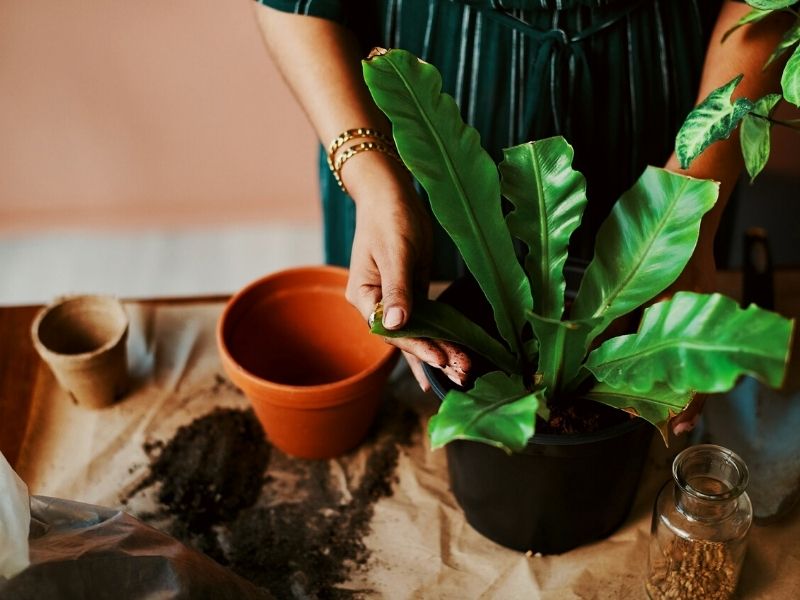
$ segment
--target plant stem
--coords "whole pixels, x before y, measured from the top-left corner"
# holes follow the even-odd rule
[[[788,128],[800,133],[800,119],[795,119],[787,121],[780,120],[753,112],[749,112],[750,116],[756,117],[770,122],[773,124],[780,125]]]

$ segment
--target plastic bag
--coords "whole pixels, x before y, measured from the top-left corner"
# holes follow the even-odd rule
[[[15,575],[27,567],[29,563],[28,552],[28,535],[30,520],[30,513],[27,487],[12,469],[2,453],[0,453],[0,588],[5,579]]]
[[[0,577],[0,600],[169,600],[176,599],[263,600],[273,598],[268,592],[255,586],[204,555],[185,546],[173,538],[141,522],[124,512],[77,502],[40,496],[30,497],[30,513],[28,507],[27,489],[3,458],[0,467],[0,565],[10,578]]]

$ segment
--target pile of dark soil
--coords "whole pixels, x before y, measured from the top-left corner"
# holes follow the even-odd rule
[[[171,516],[168,533],[206,554],[279,598],[352,598],[360,594],[335,587],[349,579],[354,569],[365,567],[370,554],[363,541],[369,532],[375,501],[391,495],[400,446],[409,444],[419,421],[414,413],[389,401],[367,440],[360,447],[367,458],[356,474],[352,455],[338,461],[346,475],[347,489],[343,494],[341,478],[333,478],[330,461],[311,461],[289,457],[269,445],[252,410],[217,409],[179,429],[170,441],[145,447],[152,458],[148,475],[136,491],[155,484],[163,514],[137,516],[146,521]]]
[[[537,420],[536,432],[543,434],[588,434],[604,430],[634,418],[626,412],[584,399],[578,398],[569,398],[559,403],[554,403],[550,408],[550,419],[546,422],[541,419]]]

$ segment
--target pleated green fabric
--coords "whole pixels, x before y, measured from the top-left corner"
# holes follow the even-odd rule
[[[503,148],[560,133],[575,147],[575,167],[587,176],[588,209],[569,247],[572,254],[591,259],[594,234],[618,196],[634,182],[647,164],[664,165],[673,148],[675,134],[694,103],[708,39],[721,4],[719,0],[390,0],[358,2],[330,0],[260,0],[265,4],[287,11],[333,19],[355,30],[366,51],[374,45],[408,50],[436,66],[442,73],[444,90],[454,96],[465,120],[479,130],[484,147],[499,162]],[[348,266],[355,222],[354,203],[337,188],[321,152],[319,165],[324,219],[326,261]],[[450,279],[463,273],[463,266],[456,251],[442,230],[436,232],[433,277]]]

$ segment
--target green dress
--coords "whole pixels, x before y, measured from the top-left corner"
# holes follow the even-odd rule
[[[576,148],[574,166],[586,176],[589,202],[582,224],[571,240],[570,253],[590,259],[595,231],[621,193],[631,186],[648,164],[663,165],[673,150],[675,134],[695,100],[708,39],[722,2],[715,0],[381,0],[372,2],[340,0],[259,0],[278,9],[336,20],[355,31],[366,53],[373,46],[406,49],[436,66],[442,73],[444,90],[455,98],[464,119],[480,132],[483,146],[498,161],[504,147],[561,134]],[[348,266],[355,222],[355,204],[336,187],[321,150],[319,167],[323,208],[326,261]],[[463,263],[442,230],[436,231],[432,276],[447,279],[463,274]]]

